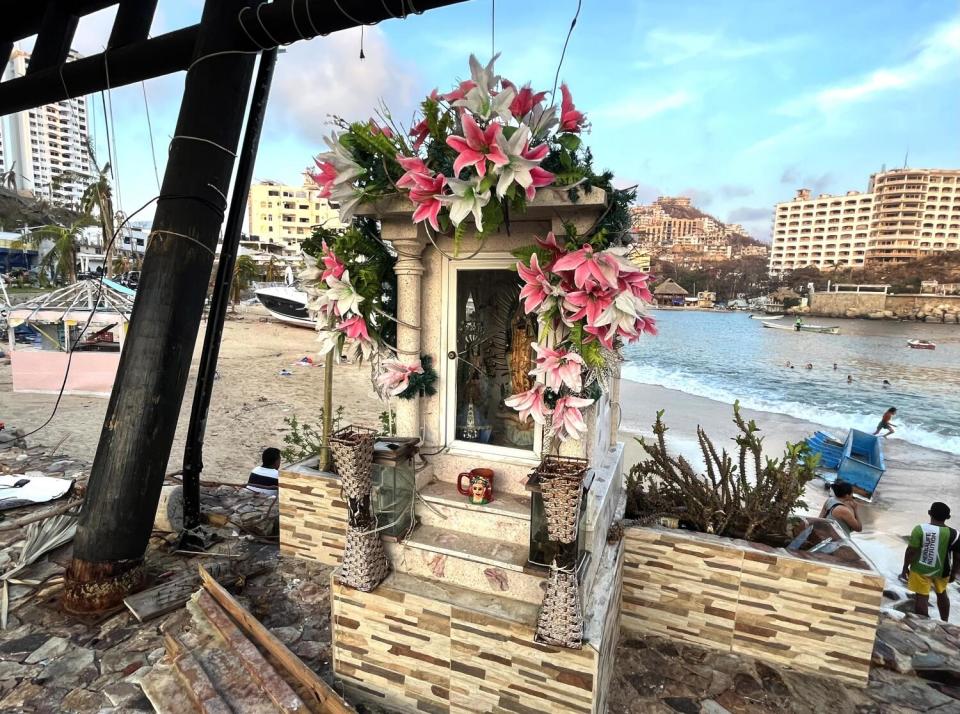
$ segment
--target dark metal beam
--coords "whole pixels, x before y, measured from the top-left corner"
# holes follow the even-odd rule
[[[188,532],[200,525],[201,510],[200,499],[200,476],[203,469],[203,446],[208,413],[213,390],[226,312],[229,304],[242,227],[274,69],[277,57],[277,48],[263,53],[254,84],[246,128],[241,146],[225,228],[215,284],[210,299],[210,306],[185,445],[183,465],[184,529]]]
[[[5,41],[0,41],[0,74],[1,76],[11,56],[13,48],[13,42],[11,41],[3,42]]]
[[[7,41],[14,42],[38,34],[43,22],[46,6],[53,3],[40,1],[26,2],[19,0],[7,0],[3,9],[4,16],[3,21],[0,25],[0,43]],[[61,0],[67,10],[79,17],[98,11],[106,7],[117,4],[118,0]]]
[[[51,103],[70,97],[76,97],[186,69],[191,62],[198,29],[196,25],[151,39],[72,62],[25,77],[0,82],[0,116]],[[356,21],[369,23],[402,16],[410,0],[339,0],[336,4],[326,0],[278,0],[262,7],[258,17],[254,9],[239,14],[225,22],[224,30],[237,38],[229,50],[255,52],[278,43],[285,44],[311,36],[315,31],[326,34],[357,26]],[[466,0],[415,0],[418,12],[456,4]]]
[[[107,46],[108,50],[146,40],[153,21],[158,0],[120,0],[117,12]]]
[[[27,69],[27,76],[33,75],[41,71],[59,66],[65,63],[68,56],[76,29],[80,18],[67,8],[65,3],[58,0],[52,0],[47,2],[43,20],[31,56]]]

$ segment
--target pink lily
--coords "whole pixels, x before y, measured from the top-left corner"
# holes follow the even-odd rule
[[[502,80],[502,85],[506,88],[513,88],[517,94],[510,106],[510,112],[517,120],[521,119],[525,116],[532,110],[534,106],[540,103],[546,98],[547,91],[534,92],[529,82],[522,87],[518,91],[515,85],[507,80]]]
[[[581,356],[575,352],[553,349],[533,342],[532,347],[537,354],[537,366],[529,373],[531,376],[542,377],[546,387],[558,392],[563,385],[577,393],[582,387],[581,372],[585,365]]]
[[[396,360],[388,360],[383,363],[384,372],[378,376],[377,381],[380,386],[388,391],[389,396],[396,396],[405,391],[409,386],[409,379],[412,374],[423,374],[423,369],[419,359],[409,365]]]
[[[564,442],[569,439],[578,439],[588,430],[580,410],[593,404],[595,400],[569,395],[558,399],[554,409],[550,435],[557,437]]]
[[[370,341],[367,325],[363,317],[359,315],[355,315],[342,321],[336,325],[336,329],[342,332],[349,338],[364,341]]]
[[[550,231],[545,238],[535,237],[537,244],[541,247],[549,250],[552,256],[552,262],[545,267],[546,270],[552,270],[553,265],[558,258],[566,254],[566,250],[558,242],[554,232]]]
[[[563,318],[568,325],[586,317],[588,326],[594,325],[596,321],[610,305],[613,300],[610,291],[582,290],[567,293],[563,302]]]
[[[419,174],[423,174],[429,177],[432,173],[425,164],[422,159],[416,156],[408,157],[398,153],[395,158],[397,162],[406,172],[396,183],[397,187],[403,189],[409,189],[416,185],[415,175]]]
[[[553,173],[544,169],[539,166],[535,166],[530,169],[531,183],[526,189],[526,197],[529,202],[535,197],[536,189],[554,184],[555,176]],[[522,153],[522,157],[532,161],[539,162],[548,155],[549,149],[548,145],[544,143],[533,147],[530,147]]]
[[[469,91],[477,86],[476,82],[471,80],[467,80],[459,83],[458,87],[450,92],[440,96],[447,102],[452,102],[463,99]]]
[[[337,279],[340,279],[347,267],[342,263],[328,246],[326,242],[322,240],[322,261],[325,267],[320,279],[326,281],[327,277],[332,276]]]
[[[633,272],[621,272],[618,279],[618,286],[620,291],[629,291],[638,298],[646,302],[652,302],[652,295],[648,285],[650,279],[650,275],[641,271]]]
[[[459,153],[453,167],[455,176],[459,176],[463,168],[474,165],[480,178],[486,175],[486,161],[490,160],[495,166],[502,166],[508,164],[509,160],[498,144],[497,138],[502,128],[500,124],[492,123],[484,130],[480,129],[473,117],[468,113],[464,113],[462,120],[464,137],[454,135],[447,138],[446,143]]]
[[[614,256],[603,252],[595,254],[592,247],[587,243],[581,249],[568,254],[558,259],[552,268],[554,272],[574,271],[574,283],[577,288],[584,289],[597,285],[613,288],[617,288],[617,281],[621,268],[619,263]]]
[[[553,412],[546,404],[544,397],[545,385],[537,382],[530,390],[511,396],[504,401],[505,405],[518,411],[520,421],[525,422],[529,415],[533,417],[534,421],[542,425],[545,423],[545,416]]]
[[[413,145],[413,150],[418,150],[429,134],[429,125],[427,119],[424,118],[410,129],[409,134],[414,140]]]
[[[336,168],[332,163],[315,159],[315,163],[319,171],[315,172],[308,171],[308,174],[320,189],[319,197],[325,198],[329,198],[331,194],[331,188],[338,175]]]
[[[371,132],[374,136],[382,134],[387,138],[393,139],[394,133],[390,127],[386,126],[379,126],[372,117],[368,122],[368,126]]]
[[[530,267],[525,266],[521,261],[517,263],[518,273],[525,283],[520,294],[520,298],[524,303],[524,310],[527,315],[535,310],[548,311],[555,303],[556,290],[545,273],[540,267],[538,255],[534,252],[530,258]]]
[[[439,231],[438,215],[442,207],[441,197],[447,180],[446,176],[439,174],[432,177],[422,174],[417,174],[415,178],[415,187],[410,190],[409,197],[417,206],[412,218],[414,223],[418,223],[427,220],[435,231]]]
[[[560,123],[559,130],[564,132],[579,133],[583,127],[586,116],[575,108],[570,91],[566,84],[562,84],[561,89],[562,97]]]

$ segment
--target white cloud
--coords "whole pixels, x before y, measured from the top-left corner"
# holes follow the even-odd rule
[[[291,130],[309,140],[319,142],[328,131],[329,115],[337,115],[349,120],[366,119],[373,116],[382,99],[391,110],[396,121],[407,123],[419,99],[430,92],[417,81],[417,69],[400,61],[391,50],[382,32],[375,28],[366,28],[364,36],[364,60],[359,60],[360,44],[360,31],[346,31],[290,46],[279,58],[271,92],[271,127]]]
[[[911,59],[896,66],[880,68],[856,80],[822,89],[786,103],[779,108],[779,112],[785,114],[800,114],[812,107],[825,114],[853,103],[865,101],[885,93],[907,90],[926,83],[941,82],[951,74],[942,72],[944,68],[960,64],[960,20],[954,20],[939,27],[921,43]]]
[[[643,42],[643,48],[648,58],[635,63],[638,68],[647,68],[676,64],[701,57],[705,59],[738,60],[765,54],[786,51],[802,45],[803,38],[798,36],[788,36],[767,41],[759,42],[729,37],[718,31],[712,33],[678,32],[662,28],[655,28],[646,33]]]
[[[694,101],[695,96],[686,90],[681,89],[662,96],[651,96],[647,94],[639,94],[629,95],[613,104],[605,105],[588,113],[591,120],[604,120],[611,124],[629,124],[647,120],[666,112],[686,106]]]

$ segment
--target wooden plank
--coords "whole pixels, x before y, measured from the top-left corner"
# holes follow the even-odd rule
[[[287,683],[267,661],[253,643],[249,641],[221,607],[206,590],[200,590],[196,599],[196,604],[210,624],[223,638],[243,669],[259,684],[260,688],[276,706],[278,710],[287,714],[296,714],[306,709],[306,705]]]
[[[210,595],[239,625],[250,639],[268,651],[283,669],[285,673],[310,691],[316,700],[312,702],[320,711],[335,714],[356,714],[355,710],[265,627],[234,599],[200,564],[198,568],[203,587]]]
[[[221,697],[201,666],[176,637],[165,632],[164,637],[167,653],[180,679],[184,685],[184,689],[198,711],[202,714],[229,714],[232,710]]]

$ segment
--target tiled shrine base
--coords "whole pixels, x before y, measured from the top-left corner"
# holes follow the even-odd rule
[[[594,589],[594,600],[587,604],[584,648],[574,650],[535,644],[533,635],[538,606],[395,572],[371,594],[345,588],[331,579],[333,663],[336,676],[342,680],[350,697],[369,701],[389,711],[444,713],[449,712],[604,713],[619,630],[619,593],[623,546],[621,542],[605,548],[603,568],[610,582]]]
[[[279,489],[280,549],[282,554],[304,558],[331,566],[339,565],[344,549],[347,515],[346,504],[341,493],[340,480],[335,474],[317,471],[315,458],[280,471]]]
[[[625,631],[660,635],[724,650],[863,686],[867,685],[884,581],[864,557],[861,569],[812,559],[816,556],[797,557],[785,551],[703,534],[664,529],[631,527],[626,529],[622,597],[622,625]]]

